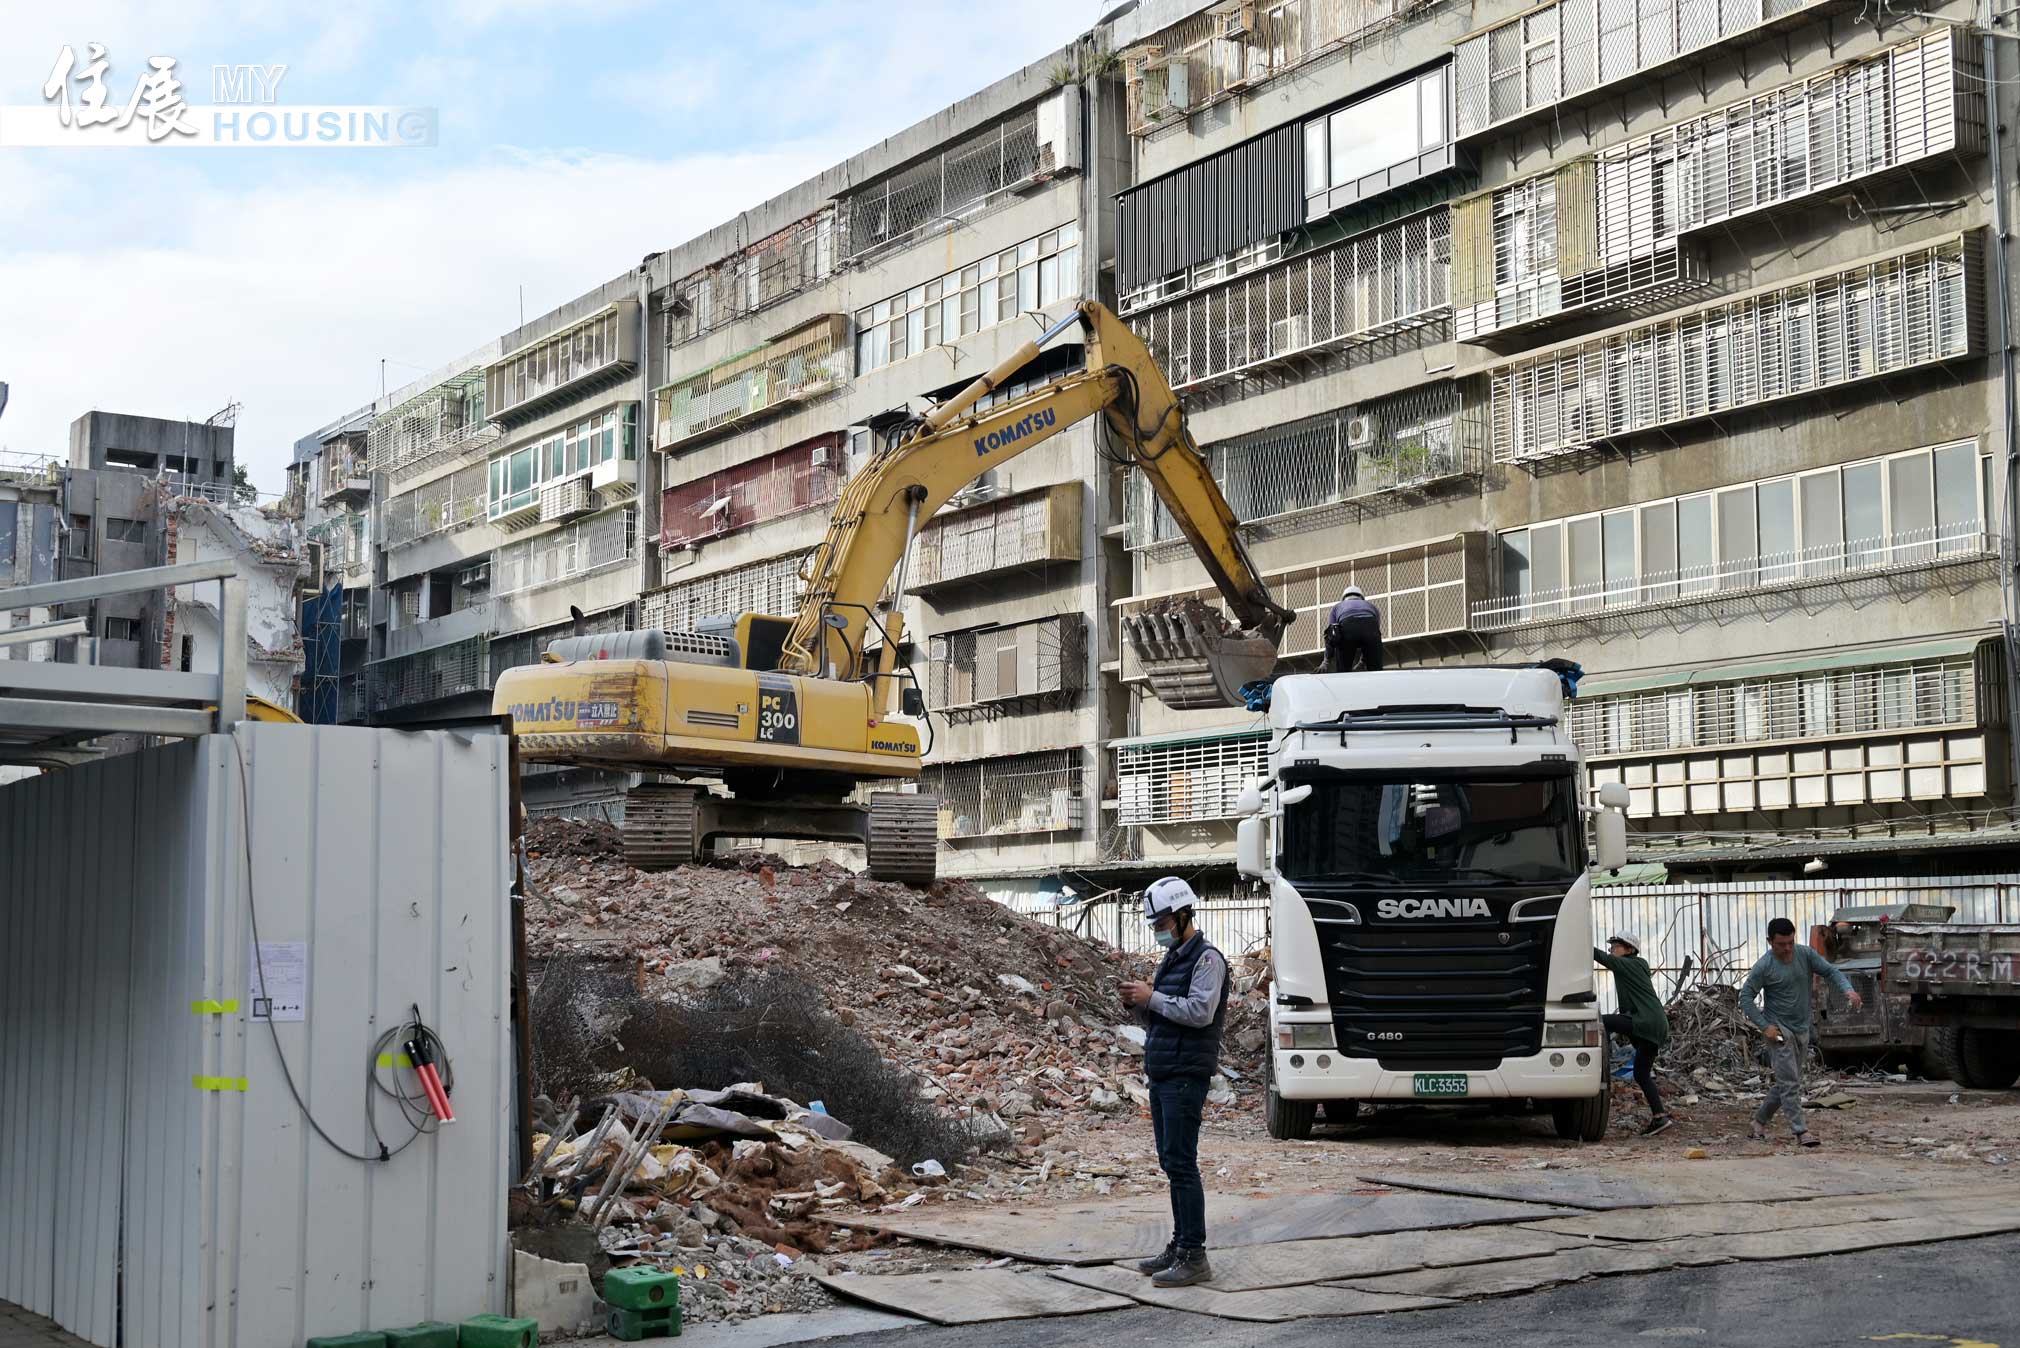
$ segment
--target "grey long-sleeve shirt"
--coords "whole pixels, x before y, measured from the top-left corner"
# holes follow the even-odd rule
[[[1202,952],[1194,965],[1186,996],[1178,998],[1154,991],[1148,1003],[1149,1011],[1182,1026],[1201,1029],[1213,1021],[1227,974],[1225,959],[1218,950],[1210,947]]]
[[[1783,963],[1770,951],[1755,962],[1739,993],[1740,1010],[1758,1027],[1774,1025],[1790,1033],[1807,1035],[1811,1028],[1811,979],[1814,974],[1828,978],[1841,994],[1848,995],[1854,990],[1845,974],[1811,948],[1798,943],[1789,962]],[[1765,1002],[1764,1008],[1756,1005],[1757,995]]]

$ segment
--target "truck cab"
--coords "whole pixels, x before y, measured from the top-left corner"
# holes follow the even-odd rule
[[[1584,803],[1582,761],[1561,720],[1566,682],[1550,669],[1489,667],[1285,676],[1270,689],[1268,774],[1243,791],[1237,867],[1270,889],[1274,959],[1266,1120],[1273,1137],[1308,1137],[1319,1102],[1331,1118],[1370,1102],[1535,1101],[1550,1106],[1560,1135],[1597,1140],[1607,1123],[1606,1052],[1595,997],[1589,867],[1625,862],[1624,788],[1602,788],[1601,806]],[[1597,816],[1598,847],[1587,844],[1587,817]]]

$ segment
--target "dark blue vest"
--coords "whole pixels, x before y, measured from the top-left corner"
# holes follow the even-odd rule
[[[1231,981],[1231,969],[1224,981],[1211,1024],[1197,1028],[1182,1026],[1152,1011],[1147,1012],[1145,1059],[1146,1076],[1152,1081],[1189,1077],[1208,1078],[1218,1071],[1219,1046]],[[1153,978],[1154,991],[1182,1000],[1189,992],[1194,968],[1202,954],[1211,947],[1200,932],[1164,956]]]

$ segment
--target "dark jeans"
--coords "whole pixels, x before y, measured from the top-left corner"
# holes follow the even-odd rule
[[[1205,1250],[1205,1194],[1198,1163],[1198,1141],[1208,1080],[1188,1077],[1149,1082],[1150,1108],[1159,1163],[1168,1179],[1174,1220],[1173,1242],[1181,1250]]]
[[[1330,626],[1327,633],[1328,672],[1351,672],[1358,662],[1367,671],[1381,671],[1384,667],[1383,646],[1379,621],[1373,618],[1362,617],[1344,619]]]
[[[1617,1033],[1629,1038],[1635,1051],[1634,1076],[1653,1114],[1659,1115],[1664,1112],[1660,1097],[1653,1075],[1653,1068],[1659,1050],[1657,1045],[1632,1035],[1630,1017],[1624,1013],[1612,1013],[1601,1016],[1603,1024],[1608,1033]]]

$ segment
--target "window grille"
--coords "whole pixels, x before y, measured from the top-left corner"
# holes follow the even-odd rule
[[[541,535],[503,545],[493,555],[492,594],[502,596],[555,584],[629,561],[636,557],[637,511],[633,506],[596,515]]]
[[[1232,818],[1243,787],[1265,773],[1268,732],[1254,732],[1115,746],[1119,795],[1118,822],[1123,825],[1149,825]]]
[[[1980,348],[1983,316],[1978,234],[1972,233],[1823,277],[1693,309],[1501,364],[1490,371],[1490,432],[1496,461],[1523,462],[1581,450],[1610,439],[1962,356]]]
[[[675,285],[673,301],[663,316],[664,340],[669,348],[766,308],[823,282],[835,269],[835,212],[831,209],[798,222],[695,273]]]
[[[474,637],[417,653],[375,663],[368,670],[371,710],[379,712],[488,689],[491,681],[488,665],[488,641],[482,637]]]
[[[1657,70],[1680,58],[1805,10],[1820,8],[1826,0],[1559,0],[1456,43],[1458,131],[1463,138],[1645,72]]]
[[[854,257],[901,238],[937,218],[960,216],[996,194],[1039,173],[1062,169],[1055,144],[1041,142],[1039,110],[1034,107],[973,135],[915,165],[850,193],[841,203],[848,256]]]
[[[1192,388],[1294,355],[1357,344],[1432,321],[1449,312],[1450,215],[1442,208],[1298,256],[1269,271],[1256,272],[1131,317],[1129,326],[1146,342],[1176,389]]]
[[[552,641],[573,635],[574,623],[569,621],[493,640],[490,646],[490,668],[493,678],[507,669],[536,664]],[[618,608],[586,616],[584,634],[618,633],[627,630],[627,607]]]
[[[487,506],[486,465],[479,461],[450,474],[388,498],[383,505],[382,535],[385,548],[392,549],[438,533],[452,531],[485,520]]]
[[[532,405],[546,400],[580,382],[627,369],[634,363],[636,354],[637,301],[621,301],[606,310],[493,362],[485,371],[485,405],[492,418],[533,410]]]
[[[660,450],[733,425],[767,411],[829,392],[848,378],[846,318],[831,314],[787,335],[662,387],[655,392],[656,445]]]
[[[1987,464],[1973,439],[1818,470],[1509,530],[1499,536],[1500,594],[1474,608],[1474,630],[1493,631],[1595,611],[1714,600],[1722,594],[1984,557],[1998,550],[1985,524]]]
[[[1072,221],[856,312],[856,373],[860,375],[910,357],[1081,293],[1079,225]]]
[[[944,839],[970,838],[996,834],[1077,831],[1085,819],[1082,756],[1078,750],[1067,749],[925,766],[920,776],[920,792],[940,799],[940,836]]]
[[[799,578],[803,557],[795,553],[672,584],[641,595],[639,625],[643,630],[694,631],[703,618],[748,612],[786,617],[796,613],[805,586]]]
[[[666,546],[710,537],[834,501],[841,481],[840,434],[831,434],[674,487],[663,492],[661,544]]]
[[[1222,441],[1206,447],[1214,477],[1241,522],[1252,523],[1336,503],[1483,473],[1486,463],[1484,447],[1468,441],[1469,424],[1457,421],[1459,399],[1456,384],[1440,384]],[[1139,471],[1127,477],[1129,500],[1127,546],[1133,549],[1182,538],[1176,524]]]
[[[1015,568],[1080,559],[1083,485],[1073,481],[1026,494],[1008,497],[939,516],[922,530],[915,546],[910,575],[912,589],[921,590]]]
[[[931,636],[926,677],[928,705],[936,710],[952,710],[1038,694],[1078,692],[1084,685],[1086,658],[1084,617],[1074,614],[1017,624]]]
[[[500,432],[487,420],[484,371],[474,368],[433,387],[372,419],[367,429],[368,467],[371,472],[410,476],[462,456],[483,453]]]

